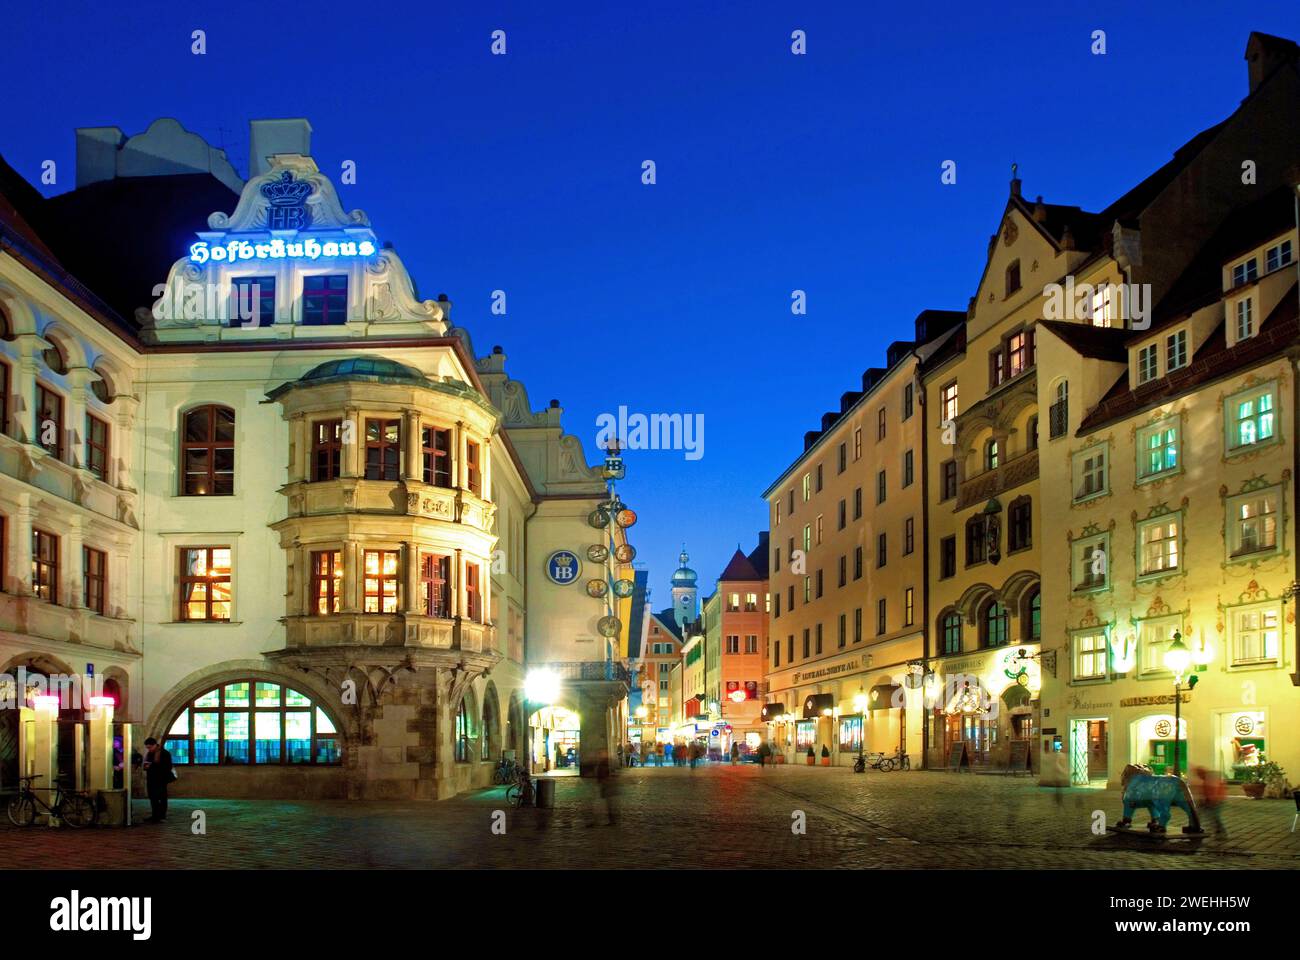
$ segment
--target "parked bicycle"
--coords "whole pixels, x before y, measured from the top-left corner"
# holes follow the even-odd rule
[[[900,751],[891,757],[883,758],[880,762],[879,767],[882,771],[887,772],[895,770],[910,770],[910,759],[909,755]]]
[[[31,826],[40,812],[73,828],[92,826],[97,822],[98,807],[89,793],[65,789],[64,782],[57,782],[53,788],[37,788],[43,790],[48,789],[53,792],[53,802],[47,805],[37,794],[32,784],[40,775],[19,778],[19,793],[11,798],[7,806],[8,819],[16,826]]]
[[[503,757],[496,766],[493,773],[493,783],[497,785],[510,785],[517,781],[523,769],[514,759]]]
[[[506,791],[506,801],[516,807],[534,806],[535,791],[533,781],[526,771],[520,768],[518,778]]]

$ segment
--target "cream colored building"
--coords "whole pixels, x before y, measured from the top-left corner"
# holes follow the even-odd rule
[[[771,745],[789,762],[804,763],[810,746],[818,763],[824,746],[835,764],[850,765],[859,752],[907,753],[919,763],[923,753],[923,721],[918,672],[927,657],[925,542],[925,408],[917,377],[921,358],[950,337],[961,315],[929,310],[916,319],[916,342],[897,342],[889,348],[887,368],[872,368],[863,375],[862,389],[843,393],[839,411],[825,414],[820,430],[807,433],[803,452],[765,492],[771,526],[769,643],[765,651],[767,712],[787,719],[768,723]]]
[[[1180,773],[1201,765],[1238,780],[1265,759],[1278,761],[1292,777],[1300,767],[1300,749],[1291,733],[1300,722],[1293,586],[1296,581],[1295,479],[1296,361],[1300,354],[1294,190],[1283,186],[1226,219],[1176,284],[1171,304],[1145,331],[1111,331],[1105,347],[1081,352],[1066,329],[1051,322],[1040,327],[1040,361],[1068,380],[1077,405],[1064,443],[1042,462],[1044,506],[1056,553],[1043,567],[1043,593],[1068,599],[1044,610],[1044,646],[1056,654],[1057,682],[1043,686],[1044,741],[1068,756],[1071,783],[1115,784],[1130,761],[1171,773],[1176,749]],[[1175,680],[1164,659],[1176,632],[1193,655],[1194,689],[1183,683],[1176,717]]]
[[[523,384],[508,377],[501,348],[479,357],[465,331],[452,325],[448,299],[420,300],[402,261],[359,210],[344,210],[333,185],[309,156],[310,127],[303,119],[253,123],[249,181],[239,181],[222,155],[171,120],[129,139],[112,127],[78,131],[78,190],[43,203],[88,237],[80,247],[55,230],[47,242],[22,213],[40,198],[13,197],[0,268],[5,420],[0,452],[5,591],[0,597],[0,667],[110,680],[119,719],[164,740],[184,772],[178,790],[197,795],[443,797],[489,782],[492,765],[509,749],[544,766],[562,712],[585,768],[626,729],[626,627],[609,641],[597,629],[607,605],[582,588],[607,573],[587,552],[604,535],[587,521],[607,495],[602,467],[588,466],[580,440],[563,432],[558,405],[534,412]],[[153,291],[121,285],[133,302],[108,304],[69,271],[113,279],[104,259],[139,273],[158,244],[149,215],[171,215],[184,244],[156,268]],[[528,669],[547,669],[560,683],[552,704],[524,703]],[[86,217],[108,195],[141,220],[90,226]],[[0,742],[11,775],[22,762],[11,730]],[[109,229],[116,248],[94,248],[89,237]],[[187,239],[180,225],[212,203]]]

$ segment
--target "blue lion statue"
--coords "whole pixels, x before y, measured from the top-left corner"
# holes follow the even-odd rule
[[[1134,810],[1147,808],[1152,818],[1147,827],[1154,833],[1166,832],[1172,808],[1179,807],[1187,813],[1190,825],[1183,829],[1185,833],[1198,834],[1203,832],[1193,796],[1186,782],[1175,776],[1156,776],[1146,765],[1130,764],[1124,768],[1121,776],[1123,815],[1116,825],[1120,830],[1131,827]]]

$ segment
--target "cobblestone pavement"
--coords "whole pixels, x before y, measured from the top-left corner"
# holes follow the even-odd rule
[[[1041,789],[1025,778],[922,772],[854,775],[845,768],[714,766],[708,767],[622,770],[619,779],[617,823],[606,826],[595,783],[559,778],[555,811],[513,810],[505,805],[501,787],[435,803],[317,801],[173,800],[166,825],[84,830],[0,827],[0,864],[6,867],[109,868],[389,868],[512,867],[579,868],[617,867],[834,868],[1232,869],[1300,867],[1300,833],[1290,833],[1293,802],[1232,798],[1226,806],[1227,839],[1181,840],[1182,813],[1176,812],[1166,841],[1092,834],[1093,811],[1103,811],[1110,823],[1120,815],[1119,791]],[[494,810],[505,810],[506,833],[498,836],[491,830]],[[192,835],[192,813],[205,813],[207,835]],[[796,810],[806,817],[806,834],[796,836],[791,829]],[[137,816],[147,815],[147,805],[137,802]]]

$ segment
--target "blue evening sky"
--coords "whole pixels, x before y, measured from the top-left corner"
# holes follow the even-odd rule
[[[1300,38],[1300,7],[1293,3],[1106,2],[1035,3],[697,2],[649,3],[15,3],[4,13],[5,91],[0,100],[0,153],[33,182],[46,158],[58,163],[60,192],[73,186],[75,126],[117,125],[130,135],[166,115],[228,149],[238,171],[247,173],[247,120],[305,115],[314,127],[313,154],[335,181],[344,160],[357,163],[358,184],[339,188],[345,206],[367,210],[380,237],[394,242],[426,298],[445,291],[481,354],[501,343],[537,409],[556,397],[595,462],[596,417],[626,404],[631,412],[704,415],[704,456],[688,462],[681,451],[632,451],[622,492],[642,517],[634,536],[660,608],[683,540],[707,594],[738,542],[748,551],[767,518],[760,494],[801,450],[802,437],[895,339],[907,338],[919,309],[966,307],[1005,200],[1011,162],[1019,162],[1025,195],[1097,210],[1168,159],[1177,145],[1227,115],[1247,92],[1244,47],[1251,29]],[[506,30],[507,55],[490,55],[490,33]],[[793,29],[807,31],[807,56],[790,53]],[[940,184],[940,163],[957,161],[957,185]],[[190,54],[193,29],[207,31],[207,55]],[[507,291],[508,315],[489,312],[495,288]],[[789,311],[794,289],[807,291],[807,316]],[[1089,53],[1095,29],[1106,30],[1106,55]],[[641,184],[641,164],[657,163],[657,185]]]

